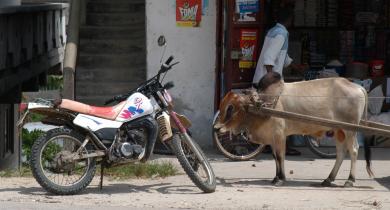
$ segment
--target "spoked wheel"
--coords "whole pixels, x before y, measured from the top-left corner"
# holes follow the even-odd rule
[[[242,131],[239,135],[235,135],[230,132],[223,133],[215,129],[214,128],[215,123],[220,115],[218,110],[214,118],[213,126],[213,139],[219,151],[221,151],[224,156],[232,160],[239,161],[244,161],[249,160],[253,158],[259,154],[263,150],[264,146],[263,144],[255,144],[250,142],[246,131]]]
[[[215,191],[216,185],[216,181],[214,173],[210,164],[206,157],[199,146],[190,136],[181,134],[175,134],[171,142],[171,146],[184,170],[196,186],[206,193],[210,193]]]
[[[334,145],[334,141],[331,140],[326,138],[322,139],[315,138],[310,136],[305,136],[306,142],[306,144],[312,152],[322,158],[335,158],[336,156],[336,149]]]
[[[34,143],[32,149],[32,153],[31,164],[32,172],[35,178],[42,187],[48,191],[55,194],[66,195],[75,194],[86,188],[90,183],[94,176],[96,168],[95,160],[91,158],[75,161],[69,159],[72,153],[76,152],[81,145],[84,138],[76,132],[67,129],[60,128],[51,130],[45,135],[37,139]],[[88,152],[85,147],[80,153],[87,154]]]

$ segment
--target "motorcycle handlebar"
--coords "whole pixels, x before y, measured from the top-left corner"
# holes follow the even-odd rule
[[[172,61],[174,58],[172,55],[167,59],[168,60],[164,63],[167,65],[169,65]]]

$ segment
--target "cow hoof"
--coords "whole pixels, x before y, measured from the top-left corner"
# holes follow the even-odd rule
[[[321,186],[326,187],[330,187],[331,185],[331,181],[330,181],[328,179],[324,180],[321,184]]]
[[[279,181],[279,180],[278,176],[277,178],[276,176],[271,182],[273,184],[277,184],[275,183]]]
[[[279,186],[283,186],[284,185],[284,181],[279,179],[280,180],[277,180],[274,184],[274,186],[279,187]]]
[[[275,186],[282,186],[284,182],[285,181],[277,177],[275,177],[271,183]]]
[[[344,185],[345,188],[348,188],[353,187],[353,182],[349,180],[347,180]]]

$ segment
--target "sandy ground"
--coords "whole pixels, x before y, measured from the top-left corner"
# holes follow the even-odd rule
[[[321,181],[327,177],[334,164],[334,160],[315,159],[315,156],[308,151],[301,148],[304,154],[299,157],[287,157],[286,166],[288,181],[283,187],[274,187],[270,184],[275,172],[274,162],[270,155],[263,154],[253,161],[241,162],[231,162],[219,155],[208,155],[218,179],[217,189],[215,193],[205,194],[193,185],[187,176],[183,174],[163,179],[159,178],[146,180],[140,179],[121,181],[105,180],[103,191],[98,190],[98,178],[80,195],[68,196],[56,196],[46,193],[36,182],[33,178],[0,178],[0,209],[92,209],[96,210],[117,209],[390,209],[390,149],[374,149],[373,156],[373,167],[376,178],[369,178],[365,170],[365,162],[360,157],[357,167],[358,171],[355,187],[351,188],[342,187],[345,180],[348,176],[350,164],[349,160],[344,161],[334,186],[327,188],[320,187]],[[156,157],[160,159],[167,159],[177,164],[175,157]]]

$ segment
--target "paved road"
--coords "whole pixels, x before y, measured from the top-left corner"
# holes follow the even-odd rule
[[[262,155],[257,160],[245,162],[231,162],[220,156],[209,155],[218,180],[217,192],[210,194],[201,193],[184,174],[164,179],[157,178],[148,180],[137,179],[124,181],[115,181],[106,179],[102,192],[97,188],[98,179],[94,180],[90,187],[80,195],[70,196],[55,196],[48,194],[31,178],[0,178],[0,209],[53,209],[57,210],[68,209],[92,209],[96,210],[105,209],[252,209],[390,209],[390,149],[375,149],[373,153],[373,168],[376,175],[375,179],[369,178],[365,170],[365,162],[360,158],[357,165],[358,172],[355,187],[351,188],[342,187],[348,175],[350,164],[349,160],[344,161],[334,186],[327,188],[320,187],[320,183],[329,173],[334,164],[334,160],[315,159],[311,153],[305,150],[302,157],[288,157],[286,164],[288,183],[282,187],[274,187],[270,184],[275,172],[274,160],[268,155]],[[168,158],[164,158],[175,162],[175,158]]]

